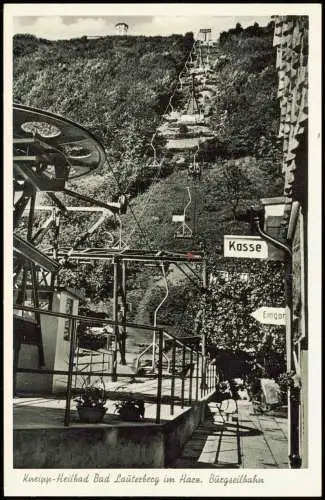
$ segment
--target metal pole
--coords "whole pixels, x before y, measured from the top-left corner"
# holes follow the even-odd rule
[[[285,264],[286,308],[286,336],[287,358],[287,372],[291,372],[293,368],[293,357],[294,347],[293,340],[292,317],[292,250],[291,246],[286,245],[267,234],[261,229],[259,217],[257,215],[254,220],[258,234],[265,240],[271,243],[285,252]],[[289,458],[290,468],[300,468],[302,463],[300,452],[299,418],[300,402],[300,388],[288,388],[288,412],[289,434],[288,444],[289,452]]]
[[[53,243],[52,258],[57,261],[58,255],[58,241],[60,229],[61,215],[61,211],[56,208],[54,208],[54,214],[55,212],[54,218],[55,224],[53,230]],[[58,286],[59,284],[57,277],[58,279],[58,274],[53,272],[52,274],[51,272],[50,283],[50,287],[52,291],[53,293],[57,284]],[[53,294],[52,292],[50,299],[49,305],[49,309],[52,310],[53,305],[54,293]]]
[[[206,335],[204,330],[205,316],[205,311],[203,308],[202,321],[202,376],[201,385],[204,390],[204,394],[205,393],[206,385]],[[203,288],[206,289],[207,287],[207,272],[206,261],[204,258],[203,262],[202,277]],[[205,301],[203,307],[205,308]]]
[[[204,360],[201,352],[201,376],[200,393],[202,399],[203,395],[203,391],[204,385],[203,379],[204,367]]]
[[[80,350],[79,346],[79,342],[77,340],[76,351],[76,360],[75,371],[78,372],[79,366],[79,354]],[[76,374],[75,373],[75,379],[74,386],[76,389],[78,380],[78,375]]]
[[[156,333],[157,319],[157,315],[158,311],[167,299],[169,294],[169,290],[164,264],[165,263],[161,262],[161,266],[164,280],[165,284],[166,293],[161,302],[159,303],[154,312],[153,336],[152,349],[153,347],[152,366],[153,371],[155,368],[156,347]]]
[[[70,349],[69,356],[68,375],[67,386],[66,399],[66,403],[64,421],[64,426],[69,426],[70,420],[70,410],[72,390],[72,378],[74,358],[76,341],[76,320],[72,318],[71,326]]]
[[[22,195],[16,203],[14,207],[13,228],[15,229],[18,225],[20,221],[24,211],[29,201],[31,196],[35,191],[33,187],[29,184],[24,188]]]
[[[23,268],[22,280],[21,283],[20,288],[17,295],[16,304],[19,305],[24,305],[26,298],[26,290],[28,270],[26,263]],[[24,315],[23,311],[22,313],[22,317]]]
[[[117,361],[118,339],[119,334],[118,327],[118,259],[113,258],[113,266],[114,270],[113,279],[113,310],[114,332],[115,336],[112,357],[112,377],[111,379],[114,383],[117,379]]]
[[[192,402],[192,377],[193,373],[192,373],[193,355],[193,351],[191,347],[190,356],[190,372],[189,389],[189,403],[191,406]]]
[[[121,343],[120,362],[122,365],[126,365],[125,352],[126,354],[126,333],[127,335],[126,326],[127,305],[126,290],[126,264],[127,264],[125,260],[123,260],[122,263],[122,326]]]
[[[171,362],[172,368],[171,388],[171,403],[170,412],[172,416],[174,413],[174,407],[175,387],[175,371],[176,351],[176,341],[174,338],[173,342],[172,351],[172,364]]]
[[[88,383],[90,385],[92,384],[92,380],[93,364],[93,351],[91,351],[90,358],[90,366],[89,370],[90,372]]]
[[[185,345],[183,345],[182,348],[182,372],[181,391],[181,408],[185,407],[184,406],[184,399],[185,381],[185,373],[184,375],[185,367]]]
[[[196,401],[198,401],[199,397],[199,357],[200,355],[198,350],[197,349],[196,356]]]
[[[302,460],[300,454],[299,414],[300,406],[300,388],[289,387],[288,392],[288,408],[289,430],[289,454],[290,468],[295,469],[301,468]],[[286,296],[287,300],[286,315],[287,368],[287,372],[290,373],[294,368],[293,355],[294,357],[294,344],[292,324],[292,257],[287,255],[286,256]]]
[[[157,396],[157,406],[156,419],[156,423],[160,424],[161,407],[162,385],[162,371],[163,339],[163,331],[159,329],[159,344],[158,349],[159,347],[158,358],[158,375]]]

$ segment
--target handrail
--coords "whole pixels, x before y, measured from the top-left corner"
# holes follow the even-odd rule
[[[90,323],[94,322],[97,323],[114,325],[115,323],[113,320],[100,318],[91,316],[82,316],[59,312],[55,312],[33,307],[20,305],[14,305],[13,308],[15,310],[30,312],[37,312],[44,315],[53,316],[61,318],[72,319]],[[132,328],[137,328],[152,332],[152,325],[148,325],[136,323],[127,322],[125,326]],[[179,339],[162,328],[156,327],[157,332],[161,331],[165,336],[171,340],[175,340],[177,344],[182,345],[184,344]],[[117,322],[117,326],[123,326],[121,322]],[[187,346],[185,347],[189,350],[191,349]]]
[[[180,403],[183,408],[186,400],[188,405],[192,404],[193,373],[190,370],[188,389],[189,391],[187,399],[185,397],[186,388],[184,376],[180,376],[175,370],[175,353],[176,343],[182,345],[182,361],[183,367],[185,362],[185,350],[188,349],[191,353],[191,357],[190,366],[194,360],[197,366],[195,378],[196,382],[196,393],[195,400],[198,401],[199,365],[200,357],[203,363],[203,359],[198,350],[193,360],[193,355],[194,349],[189,348],[175,338],[173,346],[172,371],[170,374],[164,374],[162,370],[163,344],[163,335],[166,333],[161,329],[157,329],[159,332],[159,352],[158,373],[149,375],[143,374],[144,378],[151,378],[157,379],[157,391],[156,396],[147,395],[154,398],[157,405],[156,414],[156,424],[161,422],[162,388],[162,384],[163,380],[169,379],[171,374],[171,401],[169,402],[171,415],[174,413],[175,397],[175,379],[181,378],[181,394]],[[75,376],[99,376],[104,381],[104,377],[111,376],[111,371],[106,371],[103,365],[101,370],[96,370],[78,369],[74,364],[75,349],[77,342],[77,332],[76,323],[79,316],[62,313],[57,315],[65,317],[72,317],[71,327],[71,333],[69,353],[69,364],[67,370],[31,369],[14,366],[14,373],[29,373],[66,375],[68,378],[67,384],[64,420],[64,425],[69,427],[71,418],[71,403],[73,395],[72,378]],[[214,383],[214,370],[210,373],[209,368],[209,384],[206,388],[201,385],[201,397],[205,397],[206,391],[212,391]],[[120,373],[116,377],[129,377],[130,374]],[[48,311],[40,311],[45,314],[56,315]],[[21,307],[21,309],[29,310],[34,308]],[[171,334],[166,334],[171,338],[174,338]],[[99,318],[94,318],[97,322]]]
[[[41,314],[63,318],[69,319],[73,319],[85,322],[90,322],[88,323],[95,322],[105,324],[109,324],[114,325],[115,321],[107,318],[104,319],[91,316],[82,316],[59,312],[55,312],[33,307],[18,305],[14,304],[13,307],[14,310],[20,310],[28,312],[37,312]],[[140,328],[144,330],[152,331],[152,326],[135,323],[131,323],[127,322],[125,326],[136,328]],[[123,326],[121,322],[117,322],[117,326]],[[159,328],[157,330],[163,331],[163,329]]]

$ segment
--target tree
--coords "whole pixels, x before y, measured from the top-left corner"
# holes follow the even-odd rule
[[[241,33],[243,30],[243,29],[240,23],[238,23],[240,22],[236,23],[235,32],[237,34]]]
[[[193,32],[187,32],[184,36],[184,47],[186,51],[190,51],[193,45],[194,41],[194,37]]]
[[[212,352],[219,351],[230,354],[240,355],[245,353],[262,365],[268,376],[274,376],[285,369],[285,331],[284,327],[268,325],[262,325],[251,316],[252,311],[266,304],[273,307],[284,307],[284,286],[283,277],[284,273],[282,264],[278,262],[270,262],[261,264],[247,264],[247,268],[252,270],[248,275],[248,279],[243,280],[242,274],[234,270],[228,273],[228,277],[224,278],[222,274],[215,272],[215,279],[204,296],[200,298],[195,313],[196,317],[202,310],[201,317],[203,318],[201,332],[205,334],[207,342],[207,351]]]
[[[249,178],[244,174],[240,167],[233,163],[232,165],[222,166],[222,173],[224,181],[220,186],[221,193],[221,198],[225,201],[230,203],[233,215],[234,221],[236,218],[239,207],[240,201],[246,198],[248,192],[252,193],[253,185]]]

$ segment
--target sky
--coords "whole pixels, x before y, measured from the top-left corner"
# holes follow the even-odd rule
[[[196,35],[200,28],[212,28],[212,39],[217,39],[221,31],[234,28],[238,21],[244,28],[257,22],[263,27],[270,22],[271,16],[216,16],[178,15],[174,16],[166,15],[122,15],[118,16],[64,15],[45,15],[37,16],[32,15],[28,16],[13,16],[13,34],[26,33],[50,40],[75,38],[83,36],[103,36],[116,34],[115,23],[123,22],[129,25],[128,35],[143,35],[147,36],[181,34],[191,31]]]

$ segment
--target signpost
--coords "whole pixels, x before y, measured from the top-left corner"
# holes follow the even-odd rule
[[[226,235],[224,235],[224,257],[251,258],[268,259],[268,244],[261,238],[257,236]]]
[[[264,306],[255,310],[251,315],[253,317],[258,321],[263,324],[276,325],[286,325],[286,309],[278,307],[268,307]]]

